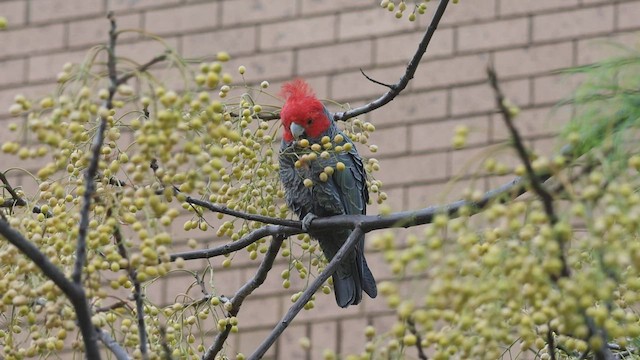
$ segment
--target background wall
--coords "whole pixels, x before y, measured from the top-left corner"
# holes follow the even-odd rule
[[[450,5],[418,72],[405,93],[384,108],[364,117],[378,128],[371,140],[381,148],[377,154],[383,169],[377,176],[384,181],[393,209],[413,209],[458,198],[461,187],[470,185],[485,190],[499,183],[495,178],[469,179],[449,189],[446,184],[451,177],[476,172],[476,155],[507,137],[500,118],[494,114],[495,102],[486,81],[485,64],[494,62],[506,95],[523,110],[517,124],[534,149],[552,149],[551,133],[568,119],[570,108],[550,113],[551,107],[573,89],[577,80],[551,74],[551,70],[588,63],[610,56],[617,51],[603,40],[612,40],[638,49],[640,0],[461,0],[459,5]],[[269,80],[276,90],[280,83],[300,75],[310,82],[320,97],[357,105],[373,100],[386,89],[371,83],[360,74],[360,67],[375,79],[385,82],[397,81],[431,17],[421,15],[415,23],[398,19],[378,7],[379,0],[281,0],[277,1],[239,0],[213,1],[189,0],[0,0],[0,14],[9,19],[9,29],[0,32],[0,130],[17,120],[8,117],[8,109],[15,95],[41,96],[55,89],[55,77],[65,62],[81,62],[88,47],[107,41],[108,24],[104,16],[107,10],[114,10],[120,28],[138,28],[163,36],[168,44],[187,57],[209,58],[221,49],[233,55],[231,70],[241,63],[247,67],[247,81]],[[365,300],[360,306],[339,310],[331,296],[318,295],[315,311],[302,313],[269,354],[278,358],[320,358],[325,347],[340,352],[360,352],[364,344],[363,327],[369,323],[381,328],[393,319],[382,298]],[[230,340],[233,347],[246,352],[252,351],[289,306],[292,290],[281,289],[278,267],[262,289],[244,305],[240,315],[241,333]],[[162,47],[135,34],[126,34],[118,47],[118,54],[145,61],[162,51]],[[254,262],[238,262],[231,269],[217,272],[216,281],[231,292],[256,271]],[[456,125],[470,126],[469,147],[453,152],[450,143]],[[372,252],[368,260],[378,280],[391,277],[380,255]],[[149,296],[167,303],[176,294],[163,283],[149,289]],[[296,344],[303,335],[313,339],[311,351],[304,350]],[[2,170],[15,166],[34,166],[3,161]],[[208,247],[218,240],[202,237],[201,244]],[[1,130],[0,141],[11,139],[12,133]],[[29,180],[18,175],[11,180],[27,185]],[[431,1],[428,12],[432,14],[437,2]]]

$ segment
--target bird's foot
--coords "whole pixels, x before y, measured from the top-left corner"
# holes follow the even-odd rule
[[[312,221],[318,217],[314,214],[312,213],[308,213],[302,220],[302,229],[306,232],[308,232],[310,226]]]

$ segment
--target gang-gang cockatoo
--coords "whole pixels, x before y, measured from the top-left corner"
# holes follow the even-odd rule
[[[317,98],[307,83],[299,78],[283,85],[281,95],[286,99],[280,115],[283,127],[282,141],[279,157],[280,168],[279,173],[285,192],[286,204],[303,221],[303,228],[307,229],[314,218],[345,214],[365,214],[369,196],[366,184],[366,176],[362,160],[350,139],[338,129],[331,115],[325,107]],[[361,237],[354,250],[346,256],[332,277],[336,301],[339,306],[344,307],[360,303],[363,289],[373,299],[377,294],[376,283],[364,257],[364,236]],[[352,230],[348,229],[332,230],[310,230],[308,235],[317,240],[326,258],[330,261],[346,241]]]

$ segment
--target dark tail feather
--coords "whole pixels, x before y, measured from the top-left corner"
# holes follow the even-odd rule
[[[376,298],[377,294],[377,285],[372,273],[369,268],[363,253],[359,251],[358,258],[358,262],[360,266],[359,268],[361,285],[362,289],[372,298]]]
[[[350,305],[356,305],[361,302],[363,289],[371,298],[377,297],[377,289],[375,280],[365,260],[363,251],[364,245],[364,235],[359,242],[355,252],[345,257],[332,277],[336,301],[339,306],[344,308]],[[324,234],[315,234],[313,235],[318,241],[327,259],[332,260],[342,244],[335,239],[348,237],[348,232],[342,236],[334,234],[327,236]]]

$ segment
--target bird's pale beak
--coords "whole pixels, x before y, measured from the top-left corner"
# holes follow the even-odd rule
[[[290,126],[290,130],[292,135],[294,138],[294,139],[298,140],[305,134],[305,130],[304,127],[301,126],[296,123],[292,123]]]

